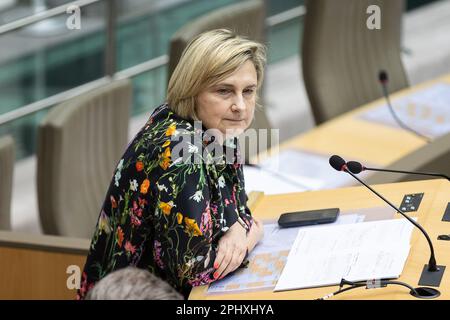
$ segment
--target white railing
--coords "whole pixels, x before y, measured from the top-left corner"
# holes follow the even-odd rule
[[[105,69],[106,71],[104,77],[51,96],[23,106],[0,115],[0,126],[37,112],[46,109],[63,102],[71,98],[101,87],[111,81],[118,79],[130,78],[166,65],[168,62],[168,56],[164,55],[157,57],[118,72],[116,70],[116,46],[115,42],[116,36],[116,18],[117,10],[115,1],[109,0],[77,0],[45,11],[37,13],[31,16],[20,19],[4,25],[0,26],[0,35],[16,30],[46,19],[65,13],[68,7],[74,5],[81,8],[86,6],[105,1],[107,14],[106,20]],[[266,27],[268,28],[302,17],[305,13],[305,6],[299,6],[266,18]]]

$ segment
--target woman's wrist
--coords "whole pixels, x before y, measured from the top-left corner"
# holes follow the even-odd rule
[[[238,217],[237,222],[246,230],[247,236],[250,230],[249,226],[247,225],[243,219],[239,216]]]

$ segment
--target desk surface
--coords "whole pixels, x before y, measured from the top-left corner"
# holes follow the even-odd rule
[[[380,192],[395,204],[399,205],[405,194],[425,192],[419,210],[410,214],[410,216],[418,217],[419,221],[429,234],[432,239],[438,264],[447,266],[439,289],[441,293],[440,299],[450,299],[450,242],[436,240],[439,234],[450,234],[450,222],[441,221],[447,205],[450,201],[450,185],[448,181],[438,179],[379,185],[375,186],[376,190]],[[385,204],[363,187],[351,187],[332,190],[326,190],[278,195],[262,196],[251,206],[254,216],[263,219],[269,219],[277,217],[283,212],[300,210],[319,209],[325,207],[339,207],[342,211],[346,210],[381,206]],[[207,286],[193,288],[189,299],[212,299],[216,300],[237,299],[316,299],[337,290],[337,286],[298,290],[274,293],[270,290],[222,295],[206,295]],[[428,262],[430,251],[426,240],[419,230],[415,229],[412,237],[410,254],[407,261],[402,276],[398,279],[416,287],[423,267]],[[337,296],[332,299],[416,299],[409,295],[408,289],[398,286],[389,286],[385,288],[369,290],[361,289],[356,289]]]
[[[338,154],[345,158],[369,162],[373,165],[384,167],[400,159],[408,154],[425,145],[425,141],[411,133],[399,128],[358,119],[357,115],[369,109],[385,103],[385,99],[381,98],[370,103],[333,119],[322,124],[307,132],[290,139],[280,145],[280,150],[291,148],[297,148],[326,155]],[[432,80],[416,86],[402,90],[391,95],[391,99],[408,95],[419,90],[440,82],[450,83],[450,74],[446,76]],[[261,153],[260,160],[268,155],[265,153]]]

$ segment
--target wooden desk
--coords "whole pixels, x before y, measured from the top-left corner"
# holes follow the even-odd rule
[[[73,300],[76,296],[76,290],[67,288],[67,282],[70,275],[66,273],[68,266],[76,266],[80,268],[80,276],[89,249],[90,239],[80,239],[56,236],[42,235],[5,231],[0,231],[0,299],[64,299]]]
[[[395,204],[399,205],[405,194],[424,192],[425,194],[418,211],[409,215],[419,217],[419,222],[428,232],[433,243],[438,264],[447,266],[439,289],[441,293],[440,299],[450,299],[450,242],[436,240],[439,234],[450,234],[450,222],[441,221],[448,202],[450,202],[450,183],[445,180],[425,180],[419,181],[379,185],[374,188],[380,192]],[[383,202],[364,187],[352,187],[332,190],[327,190],[279,195],[263,196],[257,201],[253,202],[252,210],[255,217],[267,219],[278,217],[282,212],[301,210],[317,209],[325,207],[338,207],[344,210],[382,206]],[[193,288],[189,299],[209,299],[213,300],[242,299],[315,299],[337,290],[337,286],[298,290],[274,293],[270,290],[232,294],[211,296],[206,294],[207,286]],[[410,253],[402,275],[399,279],[415,287],[417,286],[423,266],[428,263],[430,253],[427,241],[420,231],[415,228],[413,234]],[[416,299],[409,295],[407,288],[392,285],[385,288],[368,290],[364,289],[355,289],[332,298],[333,299]],[[402,217],[398,213],[395,217]]]
[[[360,113],[385,103],[385,99],[381,98],[357,109],[344,114],[317,127],[307,132],[290,139],[280,145],[280,150],[292,148],[315,152],[328,156],[333,154],[337,154],[347,159],[357,159],[361,161],[367,161],[374,165],[384,167],[402,158],[408,154],[425,145],[424,141],[413,134],[402,129],[363,120],[356,118]],[[403,90],[391,95],[391,100],[395,101],[394,98],[405,96],[432,85],[441,82],[450,83],[450,74],[449,75]],[[264,159],[268,153],[261,153],[259,160]],[[277,152],[275,146],[271,152]]]

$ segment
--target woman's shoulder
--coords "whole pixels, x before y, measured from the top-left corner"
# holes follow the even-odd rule
[[[190,152],[196,151],[194,145],[195,128],[191,122],[178,116],[171,110],[167,104],[162,104],[154,110],[146,123],[142,128],[130,142],[124,155],[124,158],[131,158],[139,162],[150,165],[150,167],[160,167],[165,170],[187,150]]]
[[[194,132],[194,127],[191,121],[183,118],[178,115],[171,109],[166,102],[155,109],[152,113],[144,128],[145,131],[152,131],[155,133],[162,133],[166,136],[170,136],[177,135],[186,131],[190,132]]]
[[[138,148],[141,144],[154,147],[161,146],[168,143],[167,141],[171,141],[173,146],[180,136],[194,133],[194,127],[191,122],[175,114],[170,108],[166,102],[155,109],[150,116],[148,120],[133,140],[132,143]]]

